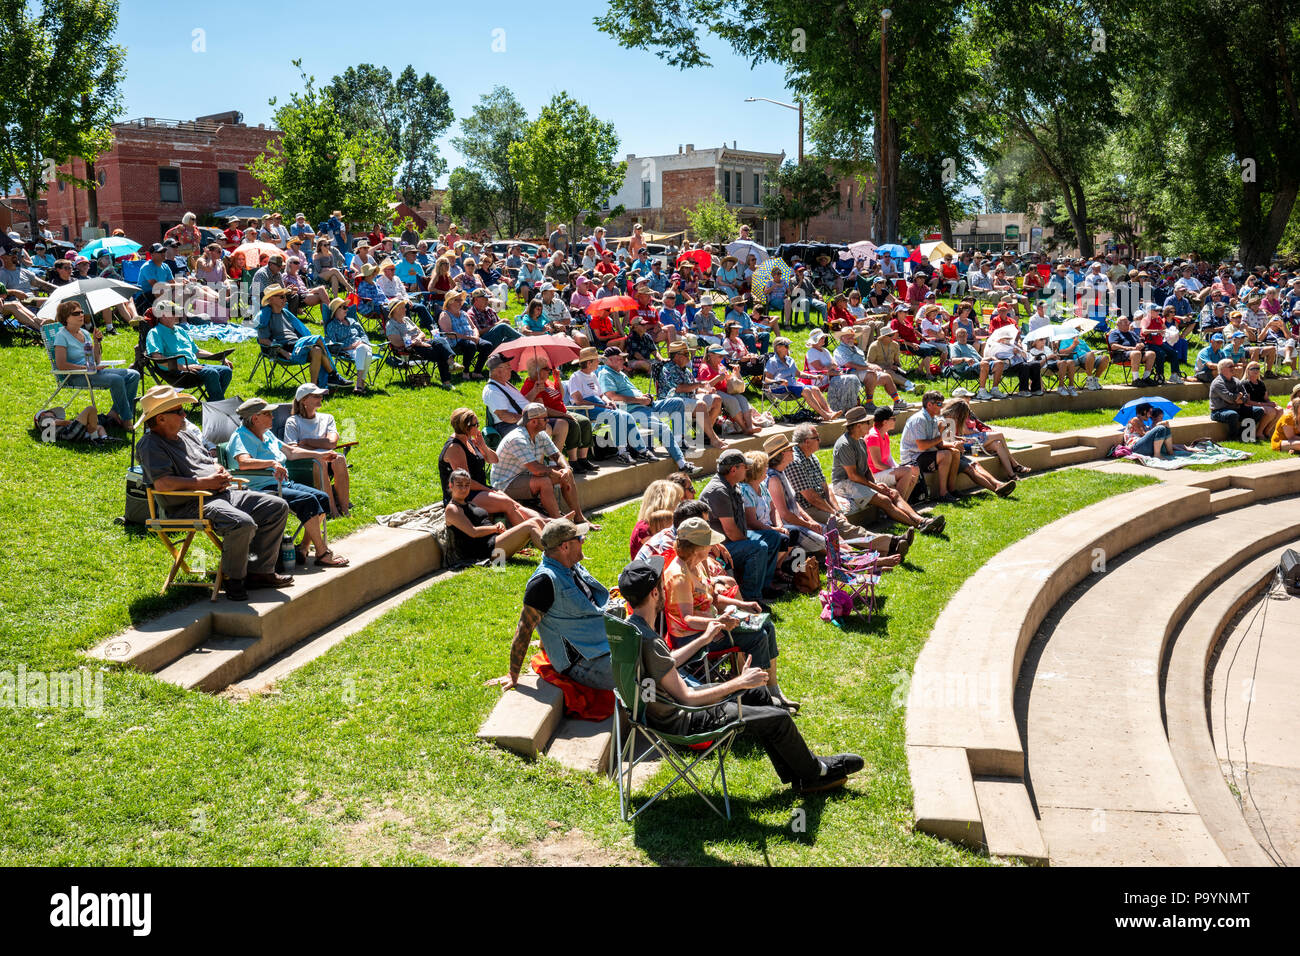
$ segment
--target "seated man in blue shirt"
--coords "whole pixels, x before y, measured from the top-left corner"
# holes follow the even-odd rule
[[[502,685],[507,690],[517,686],[534,631],[540,635],[542,649],[557,672],[579,684],[596,689],[612,690],[615,686],[604,622],[604,609],[609,600],[609,591],[583,567],[583,537],[574,523],[565,517],[548,521],[542,532],[543,556],[526,585],[521,613],[511,646],[508,675],[488,682]]]
[[[170,384],[184,384],[184,376],[191,375],[201,383],[210,401],[222,400],[233,376],[233,365],[225,352],[214,354],[198,348],[187,330],[178,324],[183,309],[178,303],[168,300],[161,300],[153,306],[153,314],[158,324],[149,331],[146,340],[146,352],[156,363],[177,374]],[[220,365],[201,365],[199,359],[220,359]]]
[[[298,318],[286,310],[287,292],[281,285],[271,285],[265,289],[262,298],[262,306],[256,321],[259,344],[264,348],[275,347],[279,360],[289,364],[310,364],[312,381],[323,387],[350,387],[353,383],[338,374],[322,336],[312,334]]]
[[[1204,384],[1210,384],[1218,374],[1218,363],[1227,357],[1223,347],[1225,340],[1223,334],[1216,332],[1210,336],[1209,344],[1199,352],[1195,361],[1194,376],[1198,381]]]
[[[624,404],[626,413],[637,421],[640,427],[650,429],[652,441],[660,441],[679,469],[693,476],[701,470],[688,463],[680,449],[677,434],[685,434],[685,405],[682,399],[675,397],[654,401],[636,388],[624,372],[626,353],[611,345],[604,352],[606,364],[602,365],[597,374],[599,386],[606,401]],[[643,439],[638,431],[626,437],[631,455],[646,461],[655,461],[654,455],[643,447]],[[623,444],[621,436],[617,436],[619,446]]]
[[[650,273],[643,278],[648,284],[650,289],[655,295],[662,295],[667,289],[670,282],[670,277],[662,270],[662,263],[658,258],[652,261],[652,267]]]

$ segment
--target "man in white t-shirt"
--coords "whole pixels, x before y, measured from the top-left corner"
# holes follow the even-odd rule
[[[482,390],[482,398],[492,418],[497,425],[497,432],[504,437],[520,422],[524,408],[530,401],[510,383],[511,369],[508,359],[500,355],[491,355],[487,361],[488,379]]]

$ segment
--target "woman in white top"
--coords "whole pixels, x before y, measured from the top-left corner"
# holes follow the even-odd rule
[[[318,411],[328,391],[309,382],[299,386],[295,394],[292,412],[285,425],[285,442],[309,449],[334,451],[339,445],[339,435],[332,415]],[[349,475],[346,458],[340,453],[329,463],[319,463],[319,467],[331,486],[337,513],[347,518],[351,510]]]
[[[824,388],[831,376],[840,374],[840,369],[835,363],[831,354],[824,346],[826,335],[822,329],[814,329],[809,336],[805,362],[808,374],[814,383]]]

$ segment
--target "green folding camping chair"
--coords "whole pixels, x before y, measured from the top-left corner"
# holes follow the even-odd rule
[[[667,733],[649,726],[645,718],[646,698],[652,698],[653,684],[647,676],[643,685],[641,666],[641,634],[632,624],[607,614],[604,621],[610,648],[616,698],[628,717],[629,731],[625,740],[619,713],[614,714],[615,747],[611,754],[611,764],[618,780],[621,818],[626,822],[632,820],[681,780],[685,781],[716,814],[729,820],[731,816],[725,773],[725,760],[737,735],[745,725],[738,719],[702,733],[684,736]],[[638,809],[632,810],[632,775],[635,767],[657,751],[675,771],[675,776]],[[718,760],[713,779],[719,779],[725,811],[719,810],[697,783],[696,767],[711,756]],[[637,755],[638,738],[643,737],[650,746]],[[709,708],[678,705],[684,711],[701,711]]]

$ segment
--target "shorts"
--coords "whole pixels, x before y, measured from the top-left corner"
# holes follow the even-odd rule
[[[850,480],[842,480],[832,484],[832,490],[841,498],[848,502],[847,513],[853,513],[871,504],[878,493],[866,486]]]
[[[875,482],[889,488],[896,488],[903,469],[907,466],[897,466],[877,472],[872,477]]]
[[[511,498],[517,501],[524,501],[535,497],[531,487],[531,481],[534,477],[529,471],[524,471],[511,480],[501,491]]]
[[[933,473],[937,471],[937,450],[934,449],[921,452],[913,464],[919,469],[921,473]]]

